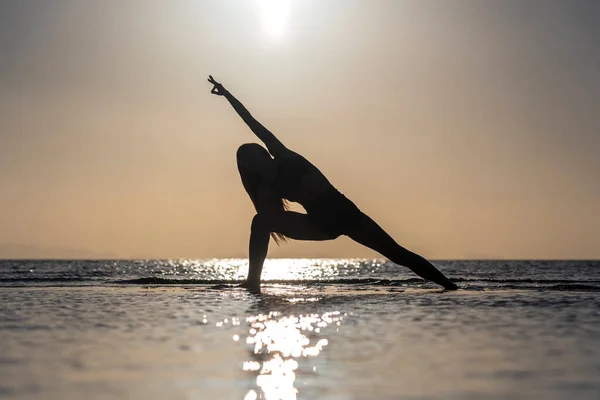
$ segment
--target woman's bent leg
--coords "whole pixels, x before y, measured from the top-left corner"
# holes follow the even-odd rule
[[[365,214],[360,218],[345,234],[355,241],[378,252],[389,259],[394,263],[405,266],[424,279],[429,280],[442,286],[447,289],[452,290],[457,289],[456,285],[448,280],[442,273],[423,257],[404,248],[394,241],[378,224]]]
[[[252,291],[260,291],[260,279],[264,262],[267,255],[270,236],[270,232],[280,233],[289,238],[297,240],[314,241],[332,240],[337,237],[321,231],[319,227],[304,214],[290,211],[286,211],[270,214],[256,214],[252,221],[249,248],[249,271],[247,281],[242,285]]]

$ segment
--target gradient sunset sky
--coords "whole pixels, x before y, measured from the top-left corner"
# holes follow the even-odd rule
[[[242,0],[121,1],[61,0],[47,1],[4,0],[0,4],[0,241],[8,258],[15,244],[49,250],[76,248],[119,257],[246,257],[252,206],[241,185],[235,163],[235,151],[241,143],[258,141],[222,97],[210,95],[209,73],[219,80],[290,148],[304,155],[322,170],[334,184],[403,245],[430,258],[600,258],[600,1],[575,0],[450,0],[297,0],[279,2]],[[343,238],[325,243],[291,243],[279,249],[272,243],[271,257],[373,257],[377,254]]]

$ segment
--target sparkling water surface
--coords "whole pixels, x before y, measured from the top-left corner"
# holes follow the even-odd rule
[[[443,292],[406,270],[382,260],[318,260],[268,260],[265,268],[263,294],[251,294],[231,286],[246,276],[246,260],[26,261],[0,261],[0,398],[31,399],[127,398],[212,399],[503,399],[512,398],[599,399],[600,391],[600,261],[439,261],[434,263],[462,287],[458,292]]]

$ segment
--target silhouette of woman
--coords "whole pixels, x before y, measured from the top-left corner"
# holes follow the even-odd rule
[[[241,286],[259,293],[261,272],[267,253],[270,235],[279,244],[287,239],[317,241],[332,240],[344,234],[355,241],[376,251],[396,263],[407,267],[423,278],[434,282],[449,290],[454,290],[458,288],[426,259],[400,246],[374,221],[358,209],[356,205],[337,190],[319,170],[302,156],[285,147],[273,134],[254,118],[246,108],[220,83],[209,76],[208,81],[214,86],[210,93],[225,97],[247,125],[266,146],[268,151],[258,144],[252,143],[242,144],[237,151],[237,164],[243,185],[258,213],[252,218],[249,248],[249,271],[247,279]],[[286,201],[298,202],[306,209],[306,214],[288,211]]]

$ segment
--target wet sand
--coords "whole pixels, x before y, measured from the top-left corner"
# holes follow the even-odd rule
[[[88,287],[0,287],[0,396],[19,399],[42,398],[48,399],[111,398],[226,399],[278,398],[288,399],[399,399],[454,398],[458,399],[549,398],[597,399],[600,389],[597,377],[600,370],[600,310],[598,293],[564,293],[524,290],[442,292],[434,289],[307,287],[300,285],[270,285],[258,296],[239,290],[216,290],[203,285],[161,286],[111,285]]]

